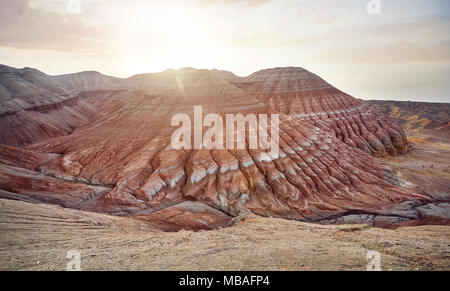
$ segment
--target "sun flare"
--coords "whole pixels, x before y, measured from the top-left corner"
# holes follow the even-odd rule
[[[125,71],[131,74],[153,71],[161,71],[168,68],[195,67],[204,67],[209,68],[213,64],[212,60],[216,59],[225,48],[214,41],[217,36],[208,24],[211,20],[203,16],[196,15],[195,11],[188,7],[181,7],[168,4],[149,4],[138,9],[131,9],[124,15],[115,19],[114,25],[117,29],[115,44]],[[173,56],[169,59],[161,58],[161,55],[169,55]]]

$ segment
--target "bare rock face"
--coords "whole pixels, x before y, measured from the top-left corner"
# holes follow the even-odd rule
[[[230,72],[218,70],[213,70],[186,68],[176,70],[170,69],[159,73],[139,74],[120,81],[118,86],[125,89],[144,91],[150,94],[155,95],[182,96],[208,96],[218,101],[226,95],[233,94],[240,94],[244,98],[244,91],[231,84],[231,81],[239,80],[239,77]]]
[[[228,226],[229,222],[231,221],[232,217],[222,212],[203,203],[189,201],[185,201],[178,204],[165,208],[161,210],[146,214],[139,214],[132,216],[133,218],[149,222],[164,230],[171,231],[177,231],[182,229],[201,230],[210,230]]]
[[[367,101],[367,102],[377,108],[382,112],[389,115],[405,128],[406,131],[416,134],[430,135],[436,138],[450,139],[450,103],[435,103],[406,101],[395,101],[373,100]]]
[[[56,154],[37,153],[35,152],[26,150],[22,148],[13,147],[0,144],[0,163],[4,165],[15,166],[31,170],[36,170],[39,166],[48,162],[54,159],[59,156]]]
[[[409,208],[429,202],[429,198],[413,189],[396,186],[388,182],[389,171],[375,158],[359,149],[372,153],[396,153],[407,145],[400,130],[390,125],[391,120],[351,97],[329,86],[316,76],[300,69],[282,69],[271,78],[263,71],[242,80],[229,72],[188,69],[143,75],[119,81],[122,90],[92,90],[78,94],[77,98],[91,108],[95,116],[81,124],[68,135],[59,135],[17,148],[0,147],[0,158],[6,163],[0,170],[4,178],[0,188],[10,193],[29,195],[35,199],[87,210],[137,218],[153,222],[163,223],[165,228],[176,230],[181,228],[208,229],[224,225],[230,218],[249,211],[260,215],[307,221],[329,220],[349,214],[372,214],[402,216],[410,216]],[[279,154],[274,156],[263,150],[238,149],[209,149],[174,150],[171,145],[171,134],[178,128],[170,126],[172,115],[183,112],[192,117],[194,105],[202,105],[204,116],[209,113],[219,114],[225,119],[226,113],[257,114],[280,113],[280,135]],[[24,166],[25,162],[20,160],[13,166],[13,159],[1,156],[2,151],[16,155],[22,148],[28,153],[21,158],[33,161],[31,169]],[[18,144],[22,133],[9,124],[7,132],[15,136]],[[40,186],[36,194],[34,181],[41,183],[48,178],[52,185]],[[65,105],[71,110],[78,105]]]
[[[0,115],[11,114],[15,113],[21,110],[28,110],[41,107],[50,106],[63,102],[71,97],[70,92],[59,83],[47,75],[35,69],[29,68],[18,69],[2,65],[0,65],[0,100],[1,106],[0,111]]]
[[[247,77],[233,83],[274,108],[278,111],[287,114],[331,132],[346,144],[360,149],[368,153],[378,156],[389,154],[394,155],[405,152],[408,148],[406,137],[401,127],[390,118],[371,106],[356,99],[332,86],[316,75],[302,68],[287,67],[282,68],[267,69],[256,72]]]
[[[47,176],[35,171],[27,170],[22,168],[0,164],[0,197],[3,198],[33,202],[41,201],[49,204],[55,204],[72,208],[80,208],[84,202],[101,196],[108,192],[110,189],[106,187],[87,185],[83,183],[76,183]]]
[[[95,109],[78,97],[79,91],[68,89],[52,77],[45,74],[37,70],[29,68],[19,69],[0,65],[0,122],[2,125],[0,132],[0,143],[14,146],[28,144],[40,141],[49,137],[70,133],[73,129],[80,125],[90,121],[94,118]]]
[[[84,72],[80,72],[78,73],[53,76],[52,79],[60,83],[67,89],[75,92],[97,90],[112,90],[119,83],[121,79],[109,76],[107,76],[95,71],[86,71]]]

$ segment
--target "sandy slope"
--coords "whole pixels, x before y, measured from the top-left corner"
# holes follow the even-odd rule
[[[436,199],[446,201],[450,200],[450,126],[449,117],[450,103],[403,102],[399,101],[389,101],[373,100],[368,102],[375,106],[384,113],[389,115],[405,128],[408,140],[411,145],[411,151],[404,155],[393,157],[385,157],[384,161],[395,169],[398,170],[405,179],[417,185],[429,195]]]
[[[450,226],[424,226],[389,230],[356,225],[325,226],[271,218],[264,218],[252,215],[246,217],[235,226],[211,231],[166,233],[154,229],[144,222],[126,218],[115,217],[63,208],[51,205],[26,203],[18,201],[0,200],[0,270],[65,270],[69,261],[66,257],[68,250],[77,249],[81,251],[81,269],[87,270],[268,270],[365,270],[367,265],[366,255],[368,250],[375,250],[381,252],[381,268],[385,270],[450,270]]]
[[[409,153],[396,157],[385,157],[383,160],[395,169],[400,172],[404,179],[409,181],[419,186],[421,190],[425,191],[429,195],[435,199],[449,201],[450,199],[450,143],[434,142],[428,140],[423,136],[419,135],[411,136],[407,138],[411,141],[412,149]]]

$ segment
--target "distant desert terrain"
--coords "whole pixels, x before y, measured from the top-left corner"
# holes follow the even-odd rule
[[[0,229],[0,270],[65,270],[69,261],[66,257],[68,250],[77,250],[81,253],[81,270],[366,270],[368,261],[366,257],[368,251],[373,249],[381,253],[381,270],[448,270],[450,266],[450,228],[446,226],[430,226],[404,227],[393,230],[376,228],[362,225],[322,225],[248,215],[231,227],[209,231],[182,231],[171,233],[156,230],[142,221],[68,209],[53,205],[33,204],[17,201],[1,200]]]
[[[385,157],[384,161],[398,171],[405,179],[418,186],[424,191],[438,200],[447,201],[450,199],[450,103],[442,103],[408,102],[390,101],[369,101],[383,112],[389,115],[405,128],[405,131],[412,148],[408,153],[394,157]]]

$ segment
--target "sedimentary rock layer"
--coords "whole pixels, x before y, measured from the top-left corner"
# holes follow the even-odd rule
[[[172,70],[157,74],[147,74],[115,82],[114,90],[93,90],[77,93],[76,98],[92,108],[92,118],[79,123],[69,135],[53,134],[29,140],[32,144],[23,147],[34,165],[25,171],[24,161],[18,161],[16,166],[11,165],[11,158],[3,158],[7,164],[0,169],[6,179],[1,186],[6,191],[60,204],[87,210],[122,215],[131,215],[149,221],[168,220],[174,216],[197,218],[202,222],[190,221],[187,227],[200,228],[204,221],[209,227],[221,225],[230,217],[248,211],[262,215],[307,221],[319,221],[353,213],[365,213],[411,217],[406,208],[426,203],[430,199],[412,189],[398,187],[389,183],[392,174],[375,158],[365,152],[384,154],[386,150],[394,154],[407,144],[402,135],[394,129],[384,128],[391,121],[347,95],[330,87],[326,89],[322,81],[305,72],[306,79],[287,78],[269,92],[264,91],[269,81],[261,77],[261,90],[251,76],[243,80],[228,72],[188,69]],[[268,114],[280,114],[278,155],[259,149],[183,149],[175,150],[171,144],[171,135],[177,127],[171,127],[171,118],[178,113],[187,114],[193,120],[193,107],[202,105],[203,116],[213,112],[225,119],[227,114]],[[33,188],[33,184],[21,183],[21,171],[24,181],[40,181],[47,176],[53,187],[39,188],[40,194],[47,190],[50,200],[24,188]],[[54,109],[45,115],[54,122],[60,123]],[[194,207],[203,211],[193,211],[192,205],[182,204],[187,200],[204,205]],[[8,123],[8,128],[9,136],[21,135]],[[18,148],[3,148],[5,152],[18,153]],[[178,229],[180,225],[179,219],[168,223]],[[274,104],[274,96],[281,96],[279,105]],[[74,193],[82,187],[82,194],[76,199]],[[282,92],[283,84],[294,93]],[[29,119],[22,119],[23,126],[29,126]],[[211,208],[221,211],[224,215],[218,215]],[[26,185],[19,189],[10,184]],[[294,79],[298,85],[291,85]],[[36,161],[43,161],[37,167]],[[71,110],[75,105],[67,105]]]
[[[50,137],[69,133],[78,126],[93,120],[95,109],[79,97],[79,91],[66,88],[52,77],[45,74],[37,70],[29,68],[17,69],[0,65],[0,123],[2,124],[0,132],[0,143],[14,146],[34,143]]]

